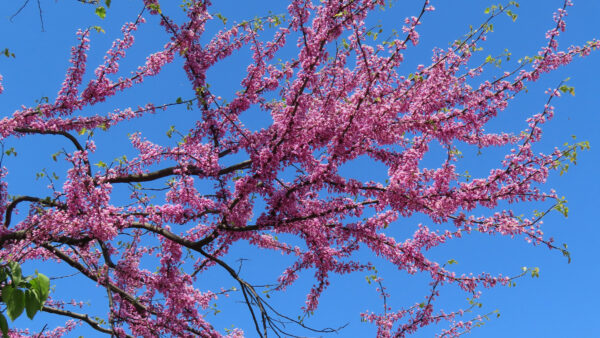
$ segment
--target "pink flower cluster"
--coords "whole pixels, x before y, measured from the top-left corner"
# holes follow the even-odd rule
[[[453,286],[477,300],[482,289],[511,283],[510,277],[485,273],[457,274],[450,265],[433,260],[427,251],[474,232],[517,237],[566,252],[544,237],[541,226],[544,213],[520,218],[505,206],[525,202],[555,202],[558,210],[562,204],[555,191],[543,191],[550,172],[574,157],[575,145],[546,154],[533,150],[542,137],[542,128],[555,114],[551,101],[561,95],[559,89],[550,89],[543,111],[524,118],[527,127],[519,133],[486,132],[485,127],[505,110],[514,96],[523,94],[526,84],[600,47],[598,39],[560,51],[557,40],[565,29],[567,1],[554,17],[555,27],[546,33],[547,45],[533,58],[491,80],[484,79],[489,62],[473,67],[471,59],[489,31],[483,26],[447,49],[435,49],[430,65],[420,65],[408,76],[399,72],[410,44],[419,44],[418,28],[434,7],[426,0],[419,15],[404,19],[403,35],[372,42],[367,23],[370,13],[387,2],[382,0],[328,1],[290,0],[286,21],[277,16],[233,24],[206,39],[207,24],[215,19],[208,1],[186,1],[186,21],[178,23],[162,11],[158,0],[145,0],[146,12],[159,22],[169,38],[132,73],[122,76],[119,64],[134,43],[134,34],[144,19],[123,25],[122,37],[113,43],[87,85],[81,85],[86,72],[90,30],[77,32],[79,42],[71,51],[70,66],[55,101],[21,109],[0,121],[2,139],[33,134],[64,136],[74,147],[60,154],[68,168],[65,179],[40,195],[9,199],[4,167],[0,172],[0,210],[4,223],[0,236],[0,258],[24,261],[52,260],[69,267],[107,294],[108,304],[103,322],[72,310],[68,302],[54,299],[46,304],[51,312],[77,319],[95,329],[118,337],[137,336],[219,337],[224,334],[211,324],[211,312],[217,313],[222,296],[236,295],[245,305],[259,335],[288,333],[280,321],[289,319],[268,302],[269,292],[284,292],[309,272],[314,283],[299,308],[306,316],[318,310],[321,297],[332,285],[331,276],[374,270],[374,257],[385,259],[400,272],[428,277],[431,289],[422,303],[395,310],[384,302],[395,293],[379,276],[372,278],[384,303],[384,313],[363,312],[362,320],[377,325],[378,337],[404,337],[427,325],[448,324],[439,336],[457,337],[475,326],[483,317],[460,320],[471,308],[446,313],[435,304],[442,286]],[[162,145],[137,132],[129,136],[135,156],[91,166],[96,148],[104,146],[91,133],[85,141],[70,132],[113,128],[125,121],[151,117],[184,105],[199,116],[184,135],[173,129],[168,134],[182,137],[173,145]],[[117,108],[105,114],[87,115],[81,112],[155,76],[176,59],[181,61],[195,97],[164,104],[151,103],[135,108]],[[242,268],[233,267],[230,252],[244,246],[284,255],[288,264],[265,290],[248,280]],[[247,47],[252,57],[230,103],[211,91],[209,69]],[[483,152],[492,146],[507,151],[503,159],[485,175],[468,177],[459,171],[462,159],[459,147],[471,147]],[[343,168],[365,157],[387,168],[386,183],[347,177]],[[419,214],[427,217],[407,239],[396,238],[394,230],[406,227],[406,218]],[[273,123],[257,131],[246,127],[240,119],[243,114],[256,114]],[[425,168],[423,158],[440,148],[445,155],[438,167]],[[218,272],[228,277],[220,289],[206,279]],[[46,335],[60,336],[75,328],[72,321]],[[27,212],[10,222],[22,202],[31,204]],[[296,49],[293,59],[278,61],[289,49]],[[225,333],[231,337],[243,337],[244,331],[233,329]]]

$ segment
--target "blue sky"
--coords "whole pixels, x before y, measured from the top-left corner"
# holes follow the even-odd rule
[[[490,129],[515,130],[524,127],[526,117],[542,110],[546,99],[544,91],[570,76],[568,84],[575,87],[575,97],[565,96],[553,102],[557,113],[555,119],[544,127],[544,140],[537,145],[538,151],[547,151],[573,139],[590,141],[591,150],[581,154],[577,165],[561,176],[554,172],[546,185],[567,197],[570,213],[567,219],[554,212],[545,219],[544,232],[560,243],[568,243],[573,260],[570,265],[559,252],[531,246],[523,240],[477,235],[454,241],[430,253],[432,258],[458,260],[457,271],[519,274],[521,266],[540,267],[540,278],[521,278],[514,288],[499,288],[483,291],[483,313],[498,309],[502,315],[473,330],[472,337],[600,337],[600,329],[594,324],[600,314],[597,304],[600,299],[597,282],[600,277],[600,230],[596,212],[600,204],[600,181],[597,168],[600,164],[600,53],[596,52],[529,85],[528,94],[518,96],[500,117],[490,125]],[[71,0],[42,3],[45,32],[41,32],[36,3],[32,2],[10,22],[9,17],[20,7],[21,1],[0,3],[0,49],[9,48],[17,57],[0,59],[0,72],[6,92],[0,95],[0,114],[7,117],[22,105],[31,106],[43,96],[54,97],[62,82],[77,29],[100,24],[107,33],[92,33],[88,71],[102,61],[103,53],[118,36],[122,23],[134,20],[141,8],[139,1],[114,1],[104,21],[93,14],[93,8]],[[321,302],[321,308],[309,322],[314,327],[349,325],[337,336],[346,337],[374,336],[374,326],[359,322],[358,313],[365,310],[379,311],[382,304],[373,287],[365,282],[365,273],[357,273],[340,279],[333,279]],[[428,64],[432,47],[444,47],[467,32],[469,24],[476,26],[486,18],[482,11],[496,1],[457,0],[453,1],[432,1],[436,11],[426,15],[419,29],[422,43],[408,52],[403,67],[408,75],[419,63]],[[545,43],[544,32],[553,27],[552,14],[563,2],[559,0],[538,1],[526,0],[516,12],[520,16],[514,24],[508,17],[500,17],[495,23],[495,31],[483,46],[482,58],[508,48],[516,60],[524,55],[532,55]],[[49,156],[68,144],[50,137],[33,136],[5,141],[7,147],[14,146],[19,153],[17,158],[7,158],[4,163],[9,169],[9,193],[39,195],[46,183],[35,180],[35,173],[46,167],[59,173],[65,167],[55,167]],[[179,62],[174,62],[158,77],[82,114],[108,112],[115,108],[135,107],[151,101],[156,104],[172,102],[178,97],[189,98],[193,95]],[[98,133],[96,160],[106,161],[131,151],[126,134],[140,129],[152,140],[170,142],[164,134],[171,124],[185,130],[195,118],[192,113],[181,110],[153,116],[146,120],[126,123],[107,134]],[[569,11],[567,30],[558,40],[563,48],[600,37],[600,1],[580,0]],[[384,278],[384,284],[392,294],[390,304],[400,306],[422,301],[428,289],[420,276],[405,276],[378,260],[374,260]],[[207,76],[213,92],[226,98],[234,93],[250,59],[246,50],[217,65]],[[219,0],[212,11],[221,13],[232,21],[240,21],[264,14],[285,12],[286,2],[281,0],[240,1]],[[241,257],[252,259],[244,262],[243,271],[249,280],[266,281],[280,272],[266,267],[285,267],[284,257],[274,255],[257,259],[257,251],[241,245],[228,256],[230,263]],[[159,49],[168,39],[163,31],[152,21],[141,27],[129,57],[121,63],[126,72],[140,65],[148,53]],[[218,329],[240,326],[252,337],[253,333],[246,309],[233,296],[218,307],[223,312],[210,318]],[[89,310],[102,313],[106,300],[100,295],[93,295],[93,284],[74,278],[67,283],[56,280],[56,293],[90,302]],[[399,28],[404,17],[418,14],[419,1],[394,1],[394,8],[370,18],[372,25],[381,22],[385,29]],[[297,314],[310,285],[309,275],[285,294],[272,296],[289,315]],[[502,154],[489,153],[480,158],[467,149],[463,166],[471,172],[485,174]],[[385,171],[367,161],[358,161],[346,167],[348,175],[360,178],[385,179]],[[465,306],[467,295],[453,288],[444,289],[439,303],[448,311]],[[414,231],[419,222],[427,223],[427,219],[416,217],[398,221],[394,230],[398,240]],[[39,331],[46,323],[56,323],[53,316],[39,315],[33,323],[19,319],[17,325]],[[234,286],[221,272],[214,272],[204,282],[206,286]],[[247,127],[259,128],[267,124],[269,119],[248,114],[242,116]],[[39,270],[49,275],[67,274],[66,270],[55,270],[51,263],[40,266],[26,265],[27,271]],[[414,337],[432,337],[440,328],[426,328]],[[514,208],[525,214],[540,205],[519,205]],[[82,327],[73,335],[96,336],[89,329]],[[434,155],[426,164],[436,165]],[[220,28],[216,23],[209,32]],[[171,14],[179,10],[174,5]]]

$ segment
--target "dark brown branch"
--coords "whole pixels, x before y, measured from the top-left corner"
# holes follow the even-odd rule
[[[99,245],[100,245],[103,257],[107,266],[114,269],[116,266],[112,260],[108,249],[106,245],[103,241],[99,240],[98,241]]]
[[[198,241],[194,242],[177,235],[173,233],[166,229],[155,226],[150,224],[134,222],[128,227],[147,230],[154,233],[161,235],[166,238],[174,242],[190,249],[197,250],[208,244],[214,240],[219,234],[215,231],[206,237]]]
[[[78,150],[83,152],[85,150],[76,138],[72,135],[67,132],[63,131],[49,131],[41,130],[30,128],[15,128],[14,130],[15,132],[24,133],[34,134],[51,135],[60,135],[65,137],[71,141]]]
[[[230,267],[224,262],[202,250],[203,246],[209,243],[217,237],[218,233],[215,231],[200,241],[194,242],[181,237],[163,228],[147,224],[134,222],[129,227],[144,229],[159,234],[176,243],[196,251],[226,269],[229,274],[239,283],[250,311],[258,332],[261,337],[266,337],[266,324],[268,317],[261,301],[260,297],[253,288],[252,286],[239,277],[235,270]],[[253,309],[250,301],[248,298],[248,291],[251,297],[260,309],[262,319],[264,335],[261,332]]]
[[[106,182],[113,183],[123,183],[144,182],[151,181],[170,176],[174,175],[176,170],[182,168],[179,166],[173,166],[156,171],[148,173],[142,174],[137,174],[119,177],[110,178],[106,180]],[[250,159],[236,164],[219,170],[218,174],[219,176],[231,173],[237,170],[245,169],[249,167],[251,163]],[[203,174],[203,171],[197,167],[191,165],[186,167],[187,172],[193,175],[199,174]]]
[[[87,323],[91,327],[100,332],[108,334],[118,337],[119,335],[113,330],[102,327],[98,322],[93,320],[86,314],[75,313],[75,312],[65,310],[47,306],[43,306],[42,311],[69,317],[80,320]],[[125,337],[129,338],[133,338],[133,336],[126,334]]]
[[[253,287],[240,277],[239,276],[236,271],[227,264],[218,258],[211,255],[200,248],[199,247],[197,251],[207,258],[213,261],[225,269],[239,284],[242,290],[248,307],[251,314],[258,334],[262,337],[267,337],[267,321],[269,318],[266,310],[263,306],[262,301],[260,297]],[[248,294],[249,292],[252,299],[253,298],[254,302],[258,307],[260,311],[262,319],[263,333],[261,331],[253,309],[252,310],[252,305],[248,298]]]
[[[154,233],[161,235],[166,238],[176,243],[186,247],[191,248],[197,243],[181,237],[173,233],[166,229],[162,228],[150,224],[134,222],[129,225],[130,228],[135,228],[147,230]]]
[[[10,224],[12,217],[12,213],[18,204],[22,202],[28,202],[39,203],[47,206],[60,207],[64,207],[60,204],[52,201],[48,199],[42,199],[37,197],[29,196],[20,196],[11,201],[6,210],[5,214],[5,218],[4,227],[7,228]]]
[[[303,221],[326,216],[333,213],[338,213],[346,210],[350,210],[355,209],[359,207],[379,203],[379,200],[368,200],[359,203],[336,208],[323,211],[319,213],[314,213],[304,216],[299,216],[286,219],[277,224],[272,224],[250,225],[245,226],[241,227],[234,227],[220,226],[219,229],[236,232],[253,231],[262,230],[268,227],[273,227],[277,226],[288,225],[296,222]]]
[[[133,305],[140,314],[150,314],[157,315],[157,313],[141,303],[131,295],[108,281],[100,281],[98,277],[89,271],[80,263],[72,259],[58,249],[48,244],[42,244],[41,246],[69,265],[77,270],[90,279],[106,287],[110,291],[117,293],[123,299]],[[202,332],[191,327],[187,327],[186,330],[202,337]]]
[[[226,149],[228,150],[221,151],[218,156],[220,158],[221,158],[231,153],[233,151],[230,149]]]
[[[26,6],[29,2],[31,0],[26,0],[20,8],[11,16],[9,20],[12,22],[12,21]]]
[[[44,32],[45,32],[43,16],[40,0],[37,0],[38,9],[40,22],[41,26],[41,31]]]
[[[0,238],[0,248],[3,248],[4,244],[7,242],[15,240],[21,240],[26,238],[27,232],[24,230],[20,230],[22,231],[18,231],[1,235]]]
[[[149,312],[146,306],[145,306],[128,293],[116,286],[112,284],[108,281],[103,282],[99,280],[97,276],[93,274],[85,267],[78,262],[74,260],[68,256],[58,249],[48,244],[42,244],[41,246],[72,267],[79,271],[84,275],[90,279],[96,282],[100,283],[104,285],[112,291],[120,295],[124,299],[133,305],[140,313],[144,313]]]
[[[83,153],[85,150],[84,148],[74,136],[67,132],[63,131],[54,131],[42,130],[30,128],[15,128],[14,131],[21,133],[37,134],[46,135],[58,135],[66,137],[76,148],[78,150]],[[92,176],[90,163],[87,158],[84,158],[84,162],[87,166],[87,171],[89,176]]]
[[[86,244],[93,240],[88,237],[76,238],[65,236],[58,236],[60,237],[51,238],[50,241],[62,244],[72,245],[79,246]],[[6,242],[13,241],[17,241],[26,239],[29,232],[30,231],[24,230],[12,232],[0,236],[0,248],[2,248]]]

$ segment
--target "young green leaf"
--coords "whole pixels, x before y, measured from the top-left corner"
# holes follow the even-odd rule
[[[15,55],[15,54],[11,52],[10,52],[8,48],[3,49],[5,50],[0,51],[0,54],[2,54],[7,57],[13,57],[14,59]]]
[[[105,33],[105,30],[100,26],[96,25],[89,28],[92,29],[96,30],[96,32],[101,33]]]
[[[37,294],[36,290],[31,289],[33,290],[26,290],[25,293],[25,308],[27,316],[29,319],[33,319],[37,311],[41,310],[42,306],[42,303]]]
[[[42,305],[45,301],[49,295],[50,281],[48,277],[40,273],[38,273],[36,278],[35,278],[30,281],[31,285],[31,289],[36,291]]]
[[[16,289],[11,285],[6,285],[2,290],[2,299],[6,304],[8,317],[13,321],[20,316],[23,311],[25,307],[25,295],[22,290]]]
[[[106,15],[106,9],[102,6],[100,6],[95,9],[95,14],[102,19],[104,19]]]

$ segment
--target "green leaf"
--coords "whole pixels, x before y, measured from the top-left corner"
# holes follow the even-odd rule
[[[17,155],[17,151],[16,153],[15,148],[12,148],[8,149],[8,150],[4,152],[7,156],[13,155],[13,153],[16,157]]]
[[[513,22],[517,20],[518,15],[514,13],[510,10],[508,10],[505,12],[510,18],[511,16],[511,18]]]
[[[223,24],[226,25],[228,20],[226,17],[225,17],[220,13],[216,13],[215,16],[222,21]]]
[[[162,13],[160,7],[160,5],[158,3],[148,4],[147,8],[160,14]]]
[[[111,8],[110,7],[112,0],[106,0],[104,1],[107,8]]]
[[[570,252],[566,250],[562,250],[562,252],[563,256],[567,257],[569,265],[571,262],[571,257]]]
[[[563,197],[557,201],[557,203],[554,207],[554,209],[558,211],[566,218],[568,218],[569,209],[567,205],[567,200]],[[565,164],[563,167],[565,171],[568,169],[568,164]]]
[[[3,338],[7,338],[8,336],[8,323],[4,315],[5,314],[0,313],[0,329],[2,332]]]
[[[175,131],[175,126],[170,126],[169,130],[166,133],[167,137],[170,138],[171,138],[173,134],[176,130]]]
[[[7,280],[8,274],[6,270],[6,268],[0,268],[0,283],[5,282],[6,278]]]
[[[20,265],[16,262],[9,262],[8,265],[10,270],[10,274],[13,285],[17,286],[21,283],[22,277],[22,271]]]
[[[2,54],[7,57],[13,57],[14,59],[15,55],[15,54],[11,52],[10,52],[8,48],[3,49],[5,50],[0,51],[0,54]]]
[[[50,281],[48,277],[40,273],[38,273],[36,278],[35,278],[30,281],[31,285],[31,289],[36,291],[37,294],[42,305],[45,301],[49,295]]]
[[[93,29],[100,33],[105,33],[105,30],[100,26],[96,25],[89,28],[92,29]]]
[[[12,285],[8,284],[10,285],[5,285],[2,289],[2,301],[7,304],[11,302],[15,288]]]
[[[559,90],[564,93],[568,93],[574,96],[575,94],[575,88],[571,86],[563,85],[559,87]]]
[[[345,49],[348,49],[350,47],[348,43],[345,39],[342,39],[342,43]]]
[[[8,317],[13,321],[20,316],[23,311],[25,307],[25,295],[22,290],[16,289],[11,285],[6,285],[2,290],[2,299],[6,304]]]
[[[102,19],[104,19],[106,15],[106,9],[102,6],[100,6],[95,9],[95,14]]]
[[[37,311],[41,310],[42,306],[43,305],[38,296],[36,290],[31,289],[33,290],[26,290],[25,293],[25,308],[27,316],[29,319],[33,319]]]

